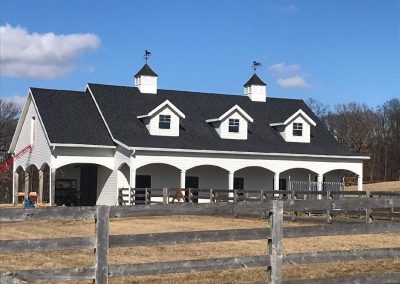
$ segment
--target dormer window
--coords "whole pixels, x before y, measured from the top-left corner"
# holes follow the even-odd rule
[[[229,132],[236,133],[240,132],[239,131],[239,119],[229,119]]]
[[[303,124],[301,123],[293,123],[293,136],[302,136],[303,130]]]
[[[230,109],[217,118],[209,119],[205,121],[214,127],[219,136],[223,139],[231,139],[246,140],[248,133],[248,124],[253,122],[253,120],[242,108],[236,105]]]
[[[309,143],[311,142],[311,127],[316,127],[316,122],[302,110],[300,109],[297,111],[283,122],[273,123],[269,125],[279,132],[286,142]]]
[[[148,130],[150,135],[163,136],[179,136],[180,128],[180,120],[185,119],[185,115],[173,104],[168,100],[166,100],[161,104],[156,107],[148,113],[143,115],[137,116],[145,125]]]
[[[170,129],[171,119],[171,115],[159,115],[159,128],[162,129]]]

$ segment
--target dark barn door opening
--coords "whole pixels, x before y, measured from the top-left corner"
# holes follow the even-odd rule
[[[240,177],[238,178],[234,178],[234,189],[239,190],[244,190],[244,178],[240,178]],[[238,192],[237,194],[238,196],[242,196],[245,194],[242,192]]]
[[[144,204],[145,202],[145,195],[144,197],[145,192],[144,188],[151,188],[151,175],[136,175],[136,187],[135,194],[142,195],[140,196],[135,196],[135,204]],[[150,202],[151,200],[150,196],[147,201]],[[151,193],[149,190],[148,193]]]
[[[199,188],[199,177],[191,176],[186,176],[185,182],[186,188],[197,189]],[[194,198],[192,199],[193,203],[198,203],[198,195],[199,195],[197,190],[193,190],[191,191]],[[185,192],[186,198],[186,202],[189,202],[189,193],[187,189]]]
[[[79,204],[82,206],[94,206],[96,205],[97,195],[97,166],[95,165],[84,165],[86,166],[81,166],[81,170],[80,191],[80,200]]]

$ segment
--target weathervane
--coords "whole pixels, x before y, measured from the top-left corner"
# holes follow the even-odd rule
[[[151,56],[151,52],[146,49],[145,52],[144,57],[146,65],[147,63],[147,62],[150,56]]]
[[[255,61],[253,61],[253,63],[252,67],[254,71],[255,74],[257,69],[258,68],[262,66],[263,65],[259,62]]]

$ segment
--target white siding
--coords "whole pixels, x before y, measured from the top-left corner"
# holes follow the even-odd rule
[[[262,102],[266,102],[266,86],[252,85],[251,86],[245,87],[244,90],[244,94],[249,97],[252,101]]]
[[[109,169],[102,166],[97,166],[97,192],[98,196],[97,200],[96,205],[109,205],[109,206],[117,204],[117,172]]]
[[[186,176],[192,176],[199,177],[199,188],[227,189],[229,184],[229,180],[228,173],[226,170],[216,167],[212,166],[200,166],[186,171]]]
[[[262,168],[256,167],[249,167],[251,168],[247,168],[236,171],[234,177],[237,178],[243,178],[244,180],[244,188],[247,189],[255,189],[259,190],[261,189],[268,190],[272,190],[273,188],[273,183],[274,173],[268,170]]]
[[[139,89],[141,93],[146,94],[156,94],[157,92],[157,77],[153,76],[144,76],[142,75],[135,79],[135,83],[136,85]]]
[[[167,165],[161,164],[151,164],[137,169],[136,174],[139,175],[151,175],[151,188],[180,188],[180,171],[173,167]]]
[[[237,111],[222,121],[217,129],[216,129],[222,139],[236,139],[245,140],[247,139],[248,127],[248,123],[246,119],[238,112]],[[239,132],[229,132],[229,119],[239,119]]]
[[[45,163],[50,164],[51,154],[50,147],[46,138],[44,130],[41,123],[40,123],[38,115],[32,101],[29,96],[28,101],[29,105],[28,108],[27,113],[24,119],[19,137],[16,144],[15,153],[20,151],[31,143],[31,129],[32,117],[35,117],[34,134],[34,148],[31,153],[27,153],[15,161],[15,168],[22,166],[25,170],[27,166],[32,164],[36,165],[39,169]]]
[[[309,143],[310,143],[311,131],[309,123],[301,116],[300,115],[296,118],[286,126],[282,132],[280,132],[280,133],[287,143],[288,142]],[[303,127],[303,131],[302,136],[293,136],[293,123],[302,123]]]
[[[172,110],[168,107],[164,107],[161,111],[154,115],[150,118],[148,124],[146,125],[149,131],[150,135],[163,136],[179,136],[179,131],[180,119],[178,115]],[[160,129],[159,126],[159,116],[161,115],[169,115],[171,116],[171,120],[170,129]]]

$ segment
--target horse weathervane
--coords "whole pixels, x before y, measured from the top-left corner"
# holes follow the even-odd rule
[[[253,61],[253,63],[252,67],[254,71],[255,74],[257,69],[258,68],[262,66],[263,65],[259,62],[255,61]]]
[[[151,56],[151,52],[146,49],[145,52],[144,57],[146,65],[147,63],[147,62],[150,56]]]

